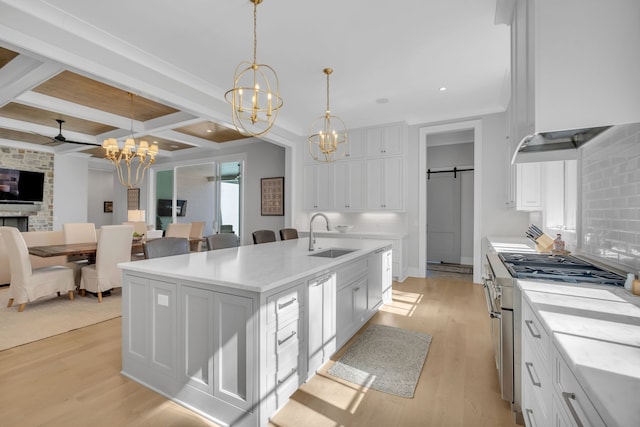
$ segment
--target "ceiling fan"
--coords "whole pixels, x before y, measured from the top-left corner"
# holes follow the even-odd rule
[[[82,145],[95,146],[93,147],[98,146],[98,145],[94,143],[82,142],[74,141],[66,139],[62,134],[62,125],[65,121],[61,119],[56,119],[56,123],[57,121],[59,125],[59,134],[52,138],[50,136],[51,140],[50,143],[66,143]]]

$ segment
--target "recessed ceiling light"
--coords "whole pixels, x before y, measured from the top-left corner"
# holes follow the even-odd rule
[[[439,88],[439,91],[443,92],[447,90],[447,88],[443,86]]]
[[[207,129],[206,131],[207,133],[211,133],[213,131],[211,129]]]
[[[389,99],[387,98],[379,98],[378,100],[377,98],[375,102],[379,104],[385,104],[389,102]]]
[[[179,148],[179,146],[174,144],[175,145],[171,145],[171,148],[177,148],[175,149]]]

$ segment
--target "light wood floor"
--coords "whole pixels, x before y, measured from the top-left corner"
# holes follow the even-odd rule
[[[409,278],[402,284],[394,283],[394,303],[384,308],[370,321],[428,333],[434,337],[413,399],[402,398],[371,390],[364,389],[328,376],[326,372],[327,366],[294,394],[288,404],[272,418],[272,427],[373,426],[514,426],[508,404],[500,399],[489,333],[489,322],[481,287],[459,278],[438,277],[426,279]],[[115,319],[37,342],[0,352],[0,424],[20,426],[215,426],[208,421],[119,374],[121,367],[121,320]]]

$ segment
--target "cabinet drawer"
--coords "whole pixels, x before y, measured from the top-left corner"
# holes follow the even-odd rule
[[[291,346],[299,347],[300,340],[299,333],[299,321],[295,320],[277,330],[276,335],[276,340],[275,345],[276,353],[279,354],[285,349],[289,348]]]
[[[523,389],[522,412],[526,427],[543,427],[548,426],[547,419],[541,406],[541,403],[535,394],[531,387],[524,387]]]
[[[541,322],[536,316],[528,303],[523,304],[522,329],[522,340],[524,341],[530,339],[533,347],[536,349],[543,359],[542,361],[545,366],[548,366],[550,350],[550,339],[549,335],[543,326]]]
[[[525,392],[523,396],[523,408],[534,409],[534,413],[536,421],[539,426],[547,425],[547,420],[550,415],[551,401],[551,397],[553,390],[551,382],[551,376],[546,363],[542,359],[537,350],[533,347],[532,338],[525,338],[523,341],[522,364],[522,387]],[[522,409],[526,419],[527,413]]]
[[[368,262],[367,258],[363,258],[338,269],[337,268],[336,275],[337,285],[338,289],[339,289],[349,284],[359,277],[363,275],[368,273]]]
[[[554,391],[556,394],[555,398],[566,418],[572,426],[583,426],[604,427],[605,423],[600,416],[564,360],[554,345],[552,357],[553,362],[552,371],[552,379]]]
[[[282,325],[294,319],[297,319],[299,315],[300,305],[300,301],[302,301],[304,288],[301,284],[297,286],[283,291],[267,298],[267,323],[270,324],[277,321],[278,325]]]
[[[276,392],[278,407],[281,407],[294,392],[298,389],[299,385],[299,374],[298,369],[294,368],[284,374],[281,377],[279,373],[276,382]]]

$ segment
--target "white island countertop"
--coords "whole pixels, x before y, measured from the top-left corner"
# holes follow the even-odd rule
[[[519,287],[553,337],[553,341],[607,426],[623,426],[640,425],[640,406],[637,401],[640,394],[640,298],[619,287],[597,285],[561,284],[549,282],[518,280]]]
[[[190,254],[124,263],[118,265],[129,272],[146,273],[176,279],[192,280],[202,283],[256,292],[265,292],[275,289],[284,284],[315,274],[323,273],[343,263],[357,258],[382,248],[391,249],[391,242],[365,239],[352,239],[347,241],[343,239],[317,238],[313,253],[308,250],[309,238],[302,238],[291,240],[273,242],[212,251],[190,253]],[[309,256],[330,248],[352,249],[355,251],[336,258]]]

